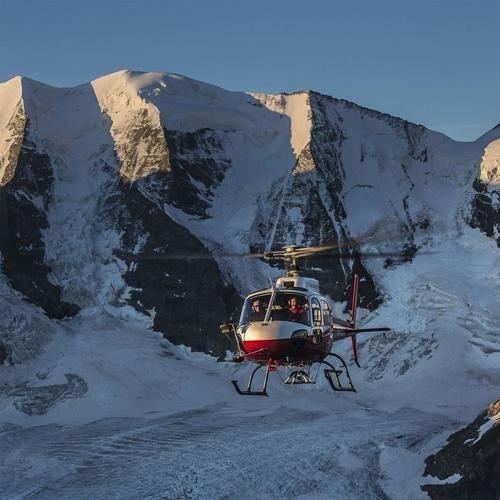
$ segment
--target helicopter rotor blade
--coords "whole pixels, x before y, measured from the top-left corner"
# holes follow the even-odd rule
[[[309,247],[305,247],[302,249],[298,249],[297,253],[302,254],[312,254],[324,252],[331,250],[335,250],[364,244],[369,242],[371,240],[361,240],[351,239],[353,240],[339,242],[328,244]]]
[[[331,251],[354,248],[368,244],[401,240],[400,235],[396,236],[391,238],[392,237],[377,238],[373,236],[369,236],[360,238],[350,238],[346,240],[333,242],[315,246],[303,247],[286,247],[282,250],[267,252],[265,253],[271,258],[279,258],[282,256],[292,258],[303,258]],[[340,253],[329,256],[334,256],[337,258],[352,258],[347,255]],[[394,256],[399,255],[403,252],[401,251],[398,255],[397,252],[391,252]],[[356,252],[356,250],[352,250],[352,252]]]
[[[378,252],[374,251],[366,252],[359,252],[327,253],[323,255],[319,255],[320,252],[326,252],[326,250],[310,252],[311,253],[287,254],[283,252],[249,253],[233,253],[215,254],[224,258],[245,258],[270,260],[284,258],[300,258],[343,259],[349,260],[377,258],[400,258],[404,257],[404,251],[384,252]],[[115,254],[119,257],[125,260],[138,261],[174,261],[185,260],[189,261],[194,260],[214,260],[213,254],[191,253],[176,254],[136,253],[119,250],[115,250]],[[419,252],[419,254],[431,254],[431,251]]]
[[[320,255],[312,255],[307,257],[308,259],[312,256],[312,259],[319,258],[348,259],[353,260],[357,259],[384,258],[400,258],[404,257],[404,250],[399,251],[392,251],[388,252],[380,251],[382,252],[373,251],[365,252],[359,251],[355,251],[351,252]],[[418,251],[419,255],[426,254],[431,254],[436,252],[428,251]]]
[[[176,252],[166,253],[127,252],[122,250],[114,250],[117,256],[126,260],[156,261],[201,260],[213,260],[214,256],[221,258],[251,258],[262,259],[266,261],[277,260],[284,260],[289,261],[293,259],[312,258],[354,259],[361,258],[404,258],[404,249],[396,251],[368,251],[364,252],[356,249],[363,245],[384,242],[401,241],[401,234],[393,236],[387,235],[383,237],[370,236],[344,239],[340,241],[334,241],[314,246],[286,246],[281,249],[255,253],[247,252],[215,252],[213,256],[208,248],[206,253],[180,253]]]
[[[158,261],[163,260],[167,261],[190,260],[213,260],[214,256],[209,253],[185,253],[179,254],[175,253],[169,254],[145,253],[140,253],[127,252],[120,250],[115,250],[115,254],[119,257],[125,260]],[[220,255],[223,257],[258,258],[264,258],[265,254],[257,253],[226,253]]]
[[[266,260],[281,259],[293,259],[304,258],[311,255],[315,255],[320,253],[349,247],[361,243],[356,241],[345,241],[343,242],[337,242],[330,244],[306,247],[295,247],[293,246],[285,247],[281,250],[271,251],[265,252],[263,258]]]
[[[338,250],[343,248],[347,248],[358,245],[361,245],[370,241],[369,239],[365,240],[361,240],[351,239],[353,240],[335,242],[333,243],[314,246],[306,247],[300,247],[288,252],[286,250],[284,254],[297,257],[306,257],[306,256],[333,250]]]

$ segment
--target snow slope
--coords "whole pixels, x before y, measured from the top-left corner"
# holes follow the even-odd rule
[[[48,228],[44,230],[45,258],[51,269],[51,281],[63,289],[63,298],[82,307],[107,304],[116,299],[116,291],[124,288],[117,262],[112,259],[112,250],[118,245],[119,237],[117,232],[103,227],[99,220],[101,199],[105,196],[110,175],[105,166],[114,163],[114,143],[109,132],[109,119],[102,114],[92,86],[87,84],[71,89],[57,89],[24,78],[25,95],[24,100],[26,111],[30,119],[29,137],[41,151],[50,155],[54,180],[51,195],[52,199],[47,211]]]

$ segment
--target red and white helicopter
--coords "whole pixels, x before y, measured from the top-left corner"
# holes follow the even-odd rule
[[[355,274],[353,280],[350,319],[346,321],[334,317],[327,300],[320,292],[318,280],[300,275],[298,260],[339,246],[302,247],[288,246],[281,250],[266,252],[259,256],[265,260],[281,260],[285,262],[287,271],[271,288],[255,291],[246,297],[238,323],[227,323],[221,326],[222,333],[227,336],[233,346],[235,362],[249,361],[258,365],[251,371],[246,389],[242,390],[236,380],[231,381],[239,395],[268,396],[267,387],[270,372],[277,372],[285,384],[315,384],[322,364],[325,366],[323,373],[333,391],[355,391],[347,365],[341,356],[332,352],[332,346],[334,342],[351,337],[354,361],[360,367],[355,335],[364,332],[386,332],[391,328],[356,328],[356,312],[358,300],[359,275]],[[255,375],[261,368],[265,370],[263,383],[259,391],[252,388]],[[279,368],[285,368],[287,375],[283,377]],[[316,363],[319,367],[314,374],[313,367]]]

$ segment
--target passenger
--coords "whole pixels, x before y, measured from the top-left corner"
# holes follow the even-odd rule
[[[289,319],[290,321],[303,322],[306,318],[306,310],[303,305],[300,305],[297,300],[297,297],[293,296],[288,300]]]

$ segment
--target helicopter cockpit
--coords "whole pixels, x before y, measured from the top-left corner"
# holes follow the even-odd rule
[[[273,303],[272,302],[269,321],[291,321],[300,323],[304,325],[310,326],[309,309],[309,303],[307,295],[294,292],[276,292]],[[264,293],[259,295],[254,295],[246,299],[243,308],[239,323],[241,324],[264,321],[265,319],[269,303],[272,297],[272,293]]]

